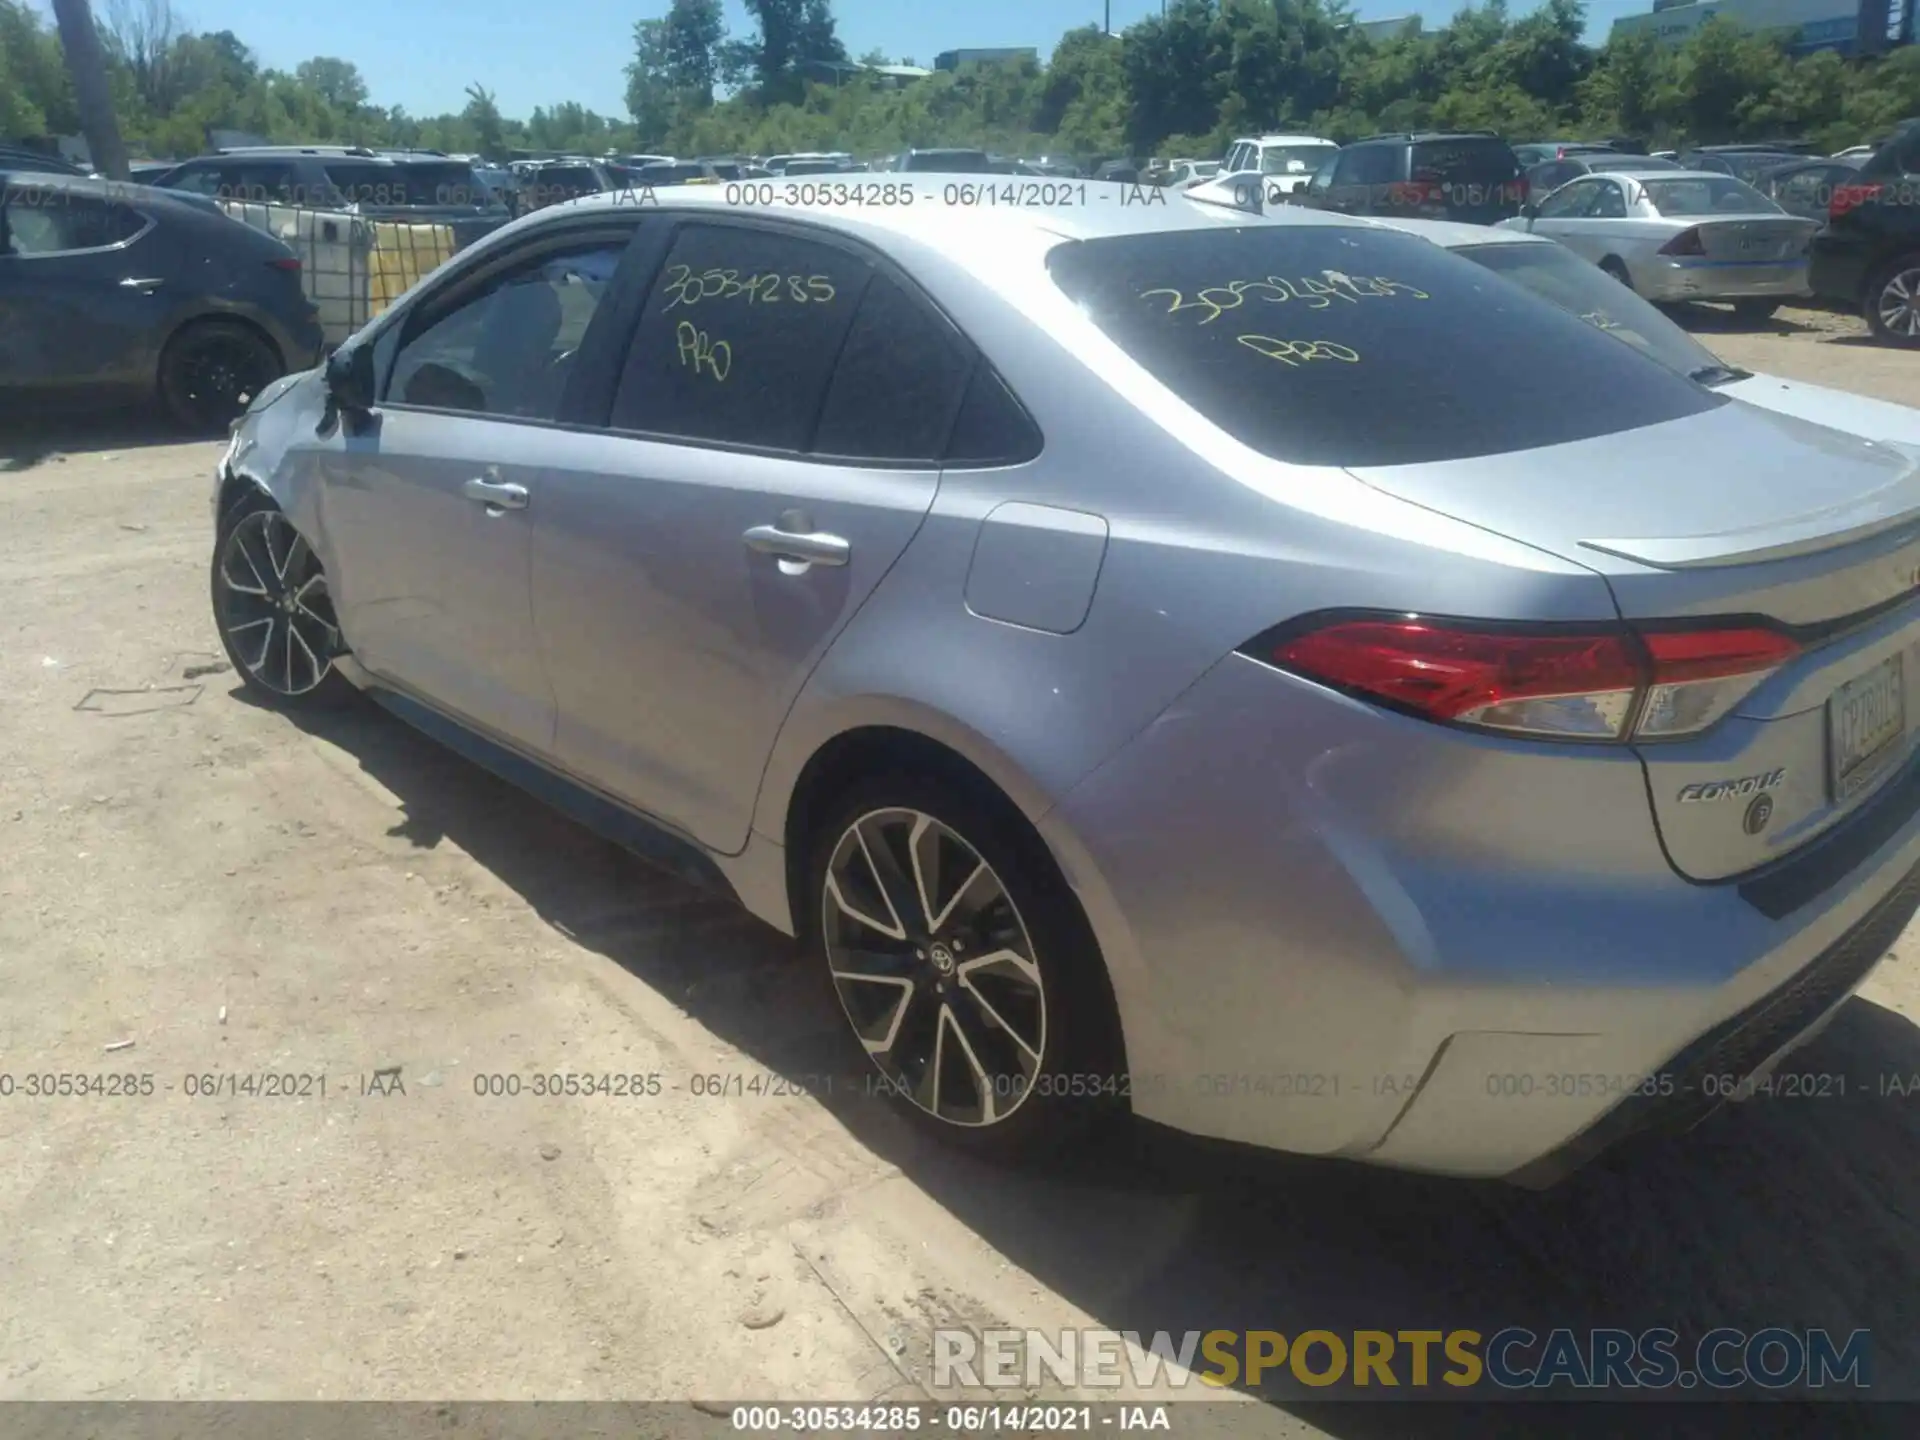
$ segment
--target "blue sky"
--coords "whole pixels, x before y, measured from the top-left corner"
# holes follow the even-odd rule
[[[176,16],[185,27],[205,31],[231,29],[271,67],[287,69],[314,55],[333,55],[356,63],[378,104],[400,103],[419,116],[458,110],[465,102],[464,87],[477,80],[493,90],[504,113],[523,118],[533,107],[573,99],[604,114],[624,115],[622,68],[630,58],[633,22],[664,14],[670,0],[572,0],[549,9],[519,0],[331,0],[272,9],[253,0],[173,0]],[[1102,0],[970,0],[960,5],[923,0],[835,0],[839,32],[851,55],[877,48],[927,66],[942,49],[1033,45],[1046,57],[1064,31],[1102,19]],[[1429,28],[1443,24],[1461,7],[1453,0],[1357,0],[1360,19],[1379,19],[1419,12]],[[1613,19],[1651,8],[1651,0],[1588,0],[1589,41],[1602,42]],[[1160,8],[1159,0],[1111,0],[1112,23],[1116,31]],[[729,32],[744,36],[752,27],[741,0],[725,0]],[[1538,0],[1509,0],[1516,18],[1534,8]],[[93,0],[103,20],[107,0]]]

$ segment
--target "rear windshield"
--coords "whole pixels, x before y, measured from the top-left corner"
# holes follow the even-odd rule
[[[1424,240],[1393,231],[1342,225],[1260,224],[1225,230],[1183,231],[1095,239],[1055,247],[1047,262],[1055,282],[1107,335],[1164,385],[1212,423],[1267,456],[1294,463],[1369,466],[1461,459],[1564,443],[1667,421],[1715,407],[1723,401],[1527,290]]]
[[[1260,170],[1267,175],[1312,175],[1331,156],[1337,152],[1338,146],[1329,145],[1292,146],[1273,145],[1262,147],[1259,153]]]
[[[1580,159],[1592,173],[1600,173],[1625,170],[1666,171],[1678,171],[1683,168],[1677,162],[1660,160],[1642,156],[1614,155],[1599,156],[1583,155]]]
[[[1741,181],[1728,177],[1711,177],[1676,179],[1654,179],[1644,182],[1645,192],[1660,215],[1670,217],[1703,217],[1718,214],[1784,214],[1774,201]]]
[[[664,184],[676,183],[697,178],[705,178],[707,171],[701,164],[689,163],[651,164],[640,168],[638,175],[641,183]]]
[[[1503,183],[1518,176],[1521,168],[1513,151],[1501,140],[1490,138],[1484,139],[1464,138],[1416,143],[1413,147],[1409,180],[1442,183]]]
[[[599,192],[601,188],[600,178],[594,169],[588,166],[548,166],[537,170],[534,179],[537,187],[551,192],[552,198],[557,199]]]
[[[1501,242],[1454,248],[1454,253],[1501,275],[1600,330],[1658,360],[1682,375],[1720,366],[1721,361],[1672,320],[1600,268],[1556,243]]]

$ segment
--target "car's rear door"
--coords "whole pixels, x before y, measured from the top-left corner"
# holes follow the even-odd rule
[[[828,646],[901,554],[934,501],[940,455],[973,364],[969,347],[905,279],[880,260],[815,227],[734,218],[683,222],[675,229],[606,399],[603,430],[573,432],[548,452],[534,534],[533,610],[559,709],[554,754],[569,771],[721,852],[743,847],[764,766],[787,710]]]

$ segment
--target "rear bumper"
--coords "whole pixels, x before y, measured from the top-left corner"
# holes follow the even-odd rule
[[[1871,247],[1860,238],[1828,228],[1815,235],[1810,253],[1809,280],[1812,293],[1823,299],[1856,307],[1862,302],[1873,257]]]
[[[1793,297],[1808,294],[1808,262],[1804,259],[1762,262],[1661,259],[1636,265],[1633,274],[1635,287],[1644,297],[1654,301],[1721,300]]]
[[[1429,1172],[1540,1183],[1644,1124],[1697,1117],[1822,1018],[1858,984],[1920,903],[1920,813],[1910,811],[1790,908],[1765,910],[1737,884],[1697,885],[1675,875],[1657,841],[1641,766],[1629,755],[1493,740],[1390,715],[1237,657],[1219,666],[1162,718],[1069,794],[1040,824],[1089,916],[1114,980],[1137,1115],[1197,1135]]]

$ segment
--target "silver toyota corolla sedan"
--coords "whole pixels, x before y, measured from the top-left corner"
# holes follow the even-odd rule
[[[1593,174],[1559,187],[1521,216],[1499,222],[1500,226],[1554,238],[1653,301],[1731,301],[1748,318],[1764,319],[1788,298],[1807,293],[1808,248],[1819,223],[1787,214],[1777,203],[1735,178],[1706,172],[1651,170]]]
[[[803,939],[877,1091],[952,1140],[1028,1152],[1125,1111],[1198,1134],[1431,1171],[1543,1183],[1644,1125],[1686,1123],[1739,1092],[1827,1019],[1920,906],[1920,775],[1910,729],[1920,665],[1920,454],[1729,400],[1471,260],[1390,228],[1296,208],[1257,217],[1108,184],[1055,211],[945,205],[940,177],[917,177],[840,208],[749,208],[681,189],[659,206],[598,197],[530,215],[457,255],[315,372],[271,386],[238,426],[214,489],[213,615],[245,684],[285,705],[325,705],[363,689],[410,722]]]

